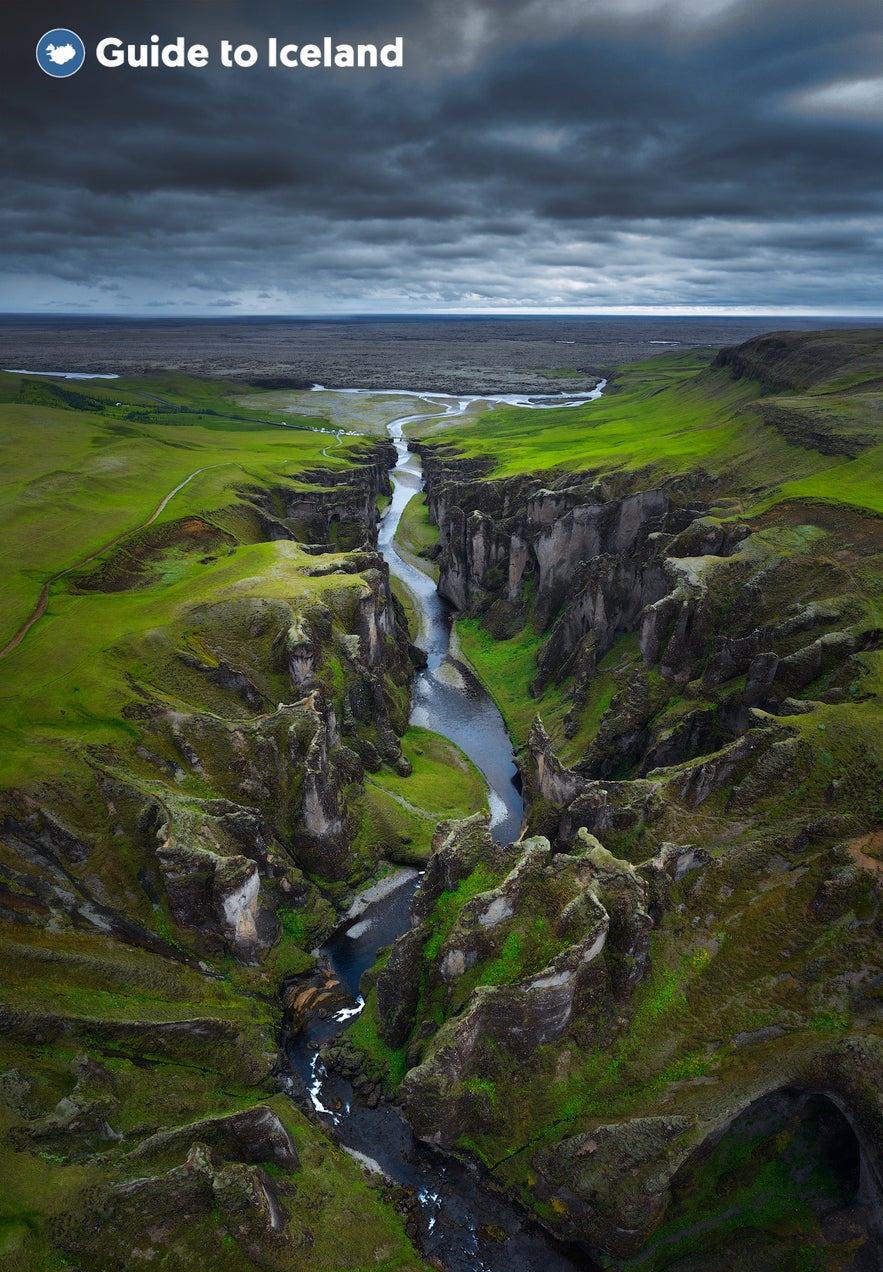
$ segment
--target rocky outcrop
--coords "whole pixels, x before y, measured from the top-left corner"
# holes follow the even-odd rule
[[[773,1064],[762,1076],[748,1079],[740,1091],[707,1091],[685,1114],[673,1111],[598,1124],[532,1156],[537,1191],[557,1217],[554,1225],[561,1236],[579,1239],[616,1260],[628,1260],[653,1248],[653,1234],[664,1218],[676,1233],[679,1196],[702,1180],[707,1189],[715,1148],[732,1138],[736,1153],[750,1143],[757,1154],[765,1150],[774,1160],[775,1150],[764,1145],[764,1135],[781,1147],[809,1107],[812,1125],[824,1117],[832,1151],[855,1158],[853,1181],[841,1178],[824,1204],[828,1215],[838,1211],[837,1187],[849,1198],[849,1188],[858,1186],[858,1212],[840,1217],[852,1243],[850,1252],[876,1250],[883,1221],[880,1149],[881,1108],[879,1099],[870,1089],[869,1080],[879,1056],[875,1042],[853,1042],[785,1058],[777,1072]],[[789,1164],[795,1190],[811,1167],[804,1156]],[[720,1180],[722,1190],[734,1186],[726,1173]],[[834,1224],[830,1230],[835,1243],[841,1240]],[[784,1177],[789,1168],[780,1161],[779,1170]]]
[[[243,488],[241,494],[254,508],[260,518],[264,532],[269,539],[289,538],[324,551],[350,551],[377,546],[377,496],[391,494],[389,471],[395,464],[395,450],[391,443],[377,442],[357,467],[335,469],[314,469],[297,473],[289,486],[253,487]]]
[[[670,590],[632,615],[644,668],[627,668],[582,758],[569,768],[558,761],[550,738],[535,724],[529,738],[522,768],[532,827],[569,836],[576,825],[574,800],[584,800],[587,828],[602,834],[612,823],[597,820],[609,803],[610,779],[623,773],[664,784],[691,808],[729,786],[734,809],[762,800],[772,778],[781,782],[788,771],[796,782],[807,767],[798,742],[769,718],[811,712],[813,703],[797,699],[816,684],[825,700],[839,701],[861,673],[856,654],[879,643],[876,628],[868,628],[855,604],[842,596],[843,582],[828,566],[814,567],[818,589],[836,588],[834,599],[806,599],[791,561],[773,557],[742,533],[723,539],[706,517],[666,542],[659,566]],[[564,737],[574,735],[598,661],[594,633],[581,642],[578,626],[559,642],[558,633],[565,631],[569,606],[538,653],[535,691],[541,691],[550,678],[543,671],[549,662],[573,682],[574,702],[564,722]],[[706,542],[718,550],[734,549],[731,556],[674,557],[674,549]],[[785,588],[799,599],[771,622],[772,597],[780,602]],[[554,809],[571,808],[556,831]]]
[[[298,698],[248,722],[227,724],[214,713],[158,713],[153,728],[173,743],[182,770],[210,779],[246,817],[256,804],[263,811],[259,829],[243,840],[205,814],[181,809],[180,799],[165,827],[159,860],[175,918],[187,927],[219,935],[241,958],[252,959],[276,940],[280,882],[288,879],[288,893],[298,891],[298,869],[329,879],[347,878],[355,868],[351,849],[357,826],[350,793],[363,777],[363,764],[376,769],[385,761],[401,773],[408,768],[397,739],[407,723],[408,699],[406,689],[413,672],[404,625],[397,619],[385,561],[372,551],[349,557],[335,557],[307,570],[327,583],[302,606],[276,604],[259,618],[269,655]],[[204,648],[224,622],[223,606],[214,606],[208,617]],[[246,627],[246,614],[233,615],[236,627]]]
[[[581,557],[572,568],[559,614],[537,658],[538,674],[532,686],[533,693],[539,696],[550,680],[560,681],[574,672],[581,688],[589,681],[597,663],[623,634],[634,630],[646,606],[652,605],[667,588],[665,575],[659,563],[643,554],[629,552],[597,556],[586,564]],[[549,613],[556,613],[560,606],[555,606]],[[551,595],[547,605],[554,604]],[[575,560],[564,556],[565,562]],[[590,659],[583,656],[590,651]]]
[[[785,1123],[769,1121],[770,1154],[809,1100],[832,1101],[861,1161],[861,1212],[850,1232],[866,1241],[881,1211],[883,1113],[878,1090],[879,1040],[864,1034],[843,1040],[832,1026],[813,1024],[811,1013],[847,994],[862,1019],[849,949],[833,950],[830,924],[844,921],[867,958],[875,958],[874,881],[841,849],[819,852],[811,838],[790,846],[795,868],[779,852],[750,846],[717,858],[702,845],[668,842],[636,867],[610,853],[583,829],[561,854],[540,837],[500,850],[492,866],[481,860],[481,827],[474,821],[445,828],[428,871],[429,892],[415,897],[412,926],[378,977],[375,1008],[388,1044],[405,1050],[407,1071],[399,1093],[418,1136],[449,1151],[479,1144],[486,1161],[506,1180],[528,1177],[531,1195],[546,1223],[560,1236],[607,1260],[628,1260],[648,1250],[662,1221],[684,1225],[681,1182],[702,1171],[725,1136],[747,1134],[758,1152],[757,1107],[786,1109]],[[739,1032],[726,1022],[744,1018],[735,1002],[767,1003],[763,1018],[781,1023]],[[771,976],[766,953],[780,947],[786,922],[788,972]],[[350,1049],[340,1060],[354,1073],[362,1070]],[[749,932],[765,946],[762,958],[747,942]],[[813,1133],[817,1112],[800,1134]],[[815,986],[808,1000],[798,984]]]
[[[853,1229],[866,1247],[881,1197],[877,1131],[879,1104],[871,1089],[877,1012],[866,984],[883,975],[878,955],[879,871],[859,846],[879,818],[879,761],[865,750],[872,717],[850,707],[870,700],[880,639],[861,555],[879,542],[879,524],[802,505],[745,520],[689,505],[678,482],[640,493],[620,480],[487,479],[474,463],[426,454],[430,510],[440,529],[441,590],[493,636],[511,642],[520,678],[531,633],[541,634],[530,691],[539,707],[520,757],[527,821],[525,840],[494,860],[473,829],[469,854],[459,849],[456,829],[438,842],[412,913],[412,928],[377,979],[375,1004],[380,1035],[406,1062],[400,1095],[419,1135],[447,1150],[475,1152],[505,1181],[531,1197],[544,1222],[607,1262],[646,1254],[662,1221],[690,1247],[702,1215],[690,1210],[689,1189],[729,1135],[748,1134],[758,1100],[793,1110],[792,1130],[770,1130],[770,1146],[793,1134],[810,1158],[819,1098],[834,1103],[859,1143],[870,1196]],[[661,1238],[659,1259],[670,1258],[679,1238]],[[480,668],[491,681],[498,670],[490,655]],[[850,1047],[864,1060],[840,1068]]]
[[[52,1148],[68,1152],[72,1150],[99,1149],[123,1137],[111,1124],[116,1121],[120,1106],[116,1081],[107,1068],[84,1053],[79,1053],[71,1065],[75,1083],[72,1091],[61,1098],[55,1106],[43,1116],[32,1117],[23,1125],[15,1127],[12,1132],[12,1140],[21,1150],[31,1144],[43,1145],[44,1151]]]
[[[539,837],[481,854],[486,831],[478,819],[443,827],[412,906],[412,928],[395,945],[373,988],[381,1036],[390,1048],[408,1047],[409,1070],[401,1092],[418,1135],[450,1145],[464,1129],[486,1123],[482,1093],[470,1082],[501,1074],[506,1064],[530,1065],[541,1050],[568,1034],[585,1046],[603,1036],[618,1001],[626,1002],[647,971],[650,929],[647,882],[626,862],[617,860],[584,830],[568,854],[553,854],[548,840]],[[440,1009],[447,1021],[438,1032],[426,1027]],[[460,898],[452,913],[451,898]]]
[[[0,910],[17,923],[43,927],[53,917],[182,962],[231,953],[243,963],[258,963],[276,946],[282,930],[278,915],[322,904],[303,872],[328,880],[357,879],[374,869],[374,859],[353,848],[360,818],[355,805],[365,763],[408,771],[398,740],[407,723],[412,666],[406,625],[393,600],[386,563],[374,550],[309,557],[285,543],[271,558],[280,578],[291,577],[290,591],[274,584],[263,597],[254,580],[188,608],[185,624],[150,633],[141,664],[150,672],[124,708],[128,730],[139,735],[130,757],[110,749],[88,756],[95,771],[96,799],[42,799],[31,807],[18,795],[5,798],[0,826]],[[372,542],[377,492],[386,480],[387,450],[381,447],[366,466],[332,473],[331,485],[339,498],[354,498],[373,531],[358,538]],[[122,887],[120,843],[134,862],[133,880]],[[153,930],[163,907],[175,930],[169,939]]]
[[[269,948],[278,933],[278,925],[267,913],[258,909],[261,875],[257,862],[241,855],[225,857],[205,849],[170,846],[159,850],[157,855],[174,917],[181,925],[207,932],[218,929],[242,960],[249,961],[261,949]],[[259,933],[259,920],[263,931]]]
[[[591,633],[596,658],[603,657],[620,633],[632,629],[642,608],[665,593],[666,582],[658,561],[657,535],[681,529],[691,517],[675,508],[667,491],[659,489],[612,495],[608,483],[586,483],[546,490],[535,480],[477,481],[468,476],[473,461],[462,461],[463,473],[455,461],[440,459],[423,447],[429,517],[439,526],[440,566],[439,591],[459,609],[483,612],[492,630],[508,635],[508,627],[524,621],[526,588],[534,592],[533,621],[539,628],[549,628],[557,618],[539,664],[538,692],[549,678],[563,675],[579,642]]]
[[[794,746],[781,734],[770,733],[767,717],[809,711],[813,685],[832,702],[855,690],[857,653],[880,643],[855,597],[847,600],[849,581],[833,559],[794,561],[739,519],[722,520],[686,503],[677,483],[646,490],[627,489],[626,478],[561,476],[545,489],[538,478],[487,479],[478,460],[459,460],[423,444],[430,514],[440,528],[441,592],[459,608],[477,616],[492,635],[506,639],[527,625],[546,634],[536,653],[536,673],[529,690],[538,699],[559,686],[570,701],[555,744],[532,729],[521,766],[531,827],[563,842],[581,824],[573,802],[581,799],[586,828],[601,833],[609,828],[609,783],[623,776],[663,781],[663,772],[682,770],[670,779],[679,797],[695,808],[728,785],[739,785],[741,806],[762,795],[761,775],[773,769],[783,774]],[[636,637],[644,668],[627,665],[583,755],[568,767],[553,754],[563,739],[578,737],[602,659],[627,636]],[[692,709],[671,710],[681,695],[697,700]],[[620,798],[620,829],[631,819]],[[813,578],[808,592],[800,579]]]
[[[591,1236],[592,1244],[616,1258],[628,1257],[640,1251],[665,1214],[670,1179],[694,1149],[697,1137],[695,1118],[668,1115],[631,1118],[627,1122],[595,1126],[591,1131],[563,1139],[554,1149],[536,1154],[535,1165],[540,1176],[538,1195],[557,1198],[560,1209],[567,1211],[569,1235]]]
[[[207,1119],[167,1131],[158,1132],[144,1140],[125,1157],[127,1164],[144,1163],[200,1142],[225,1158],[247,1163],[270,1162],[285,1169],[297,1169],[300,1164],[296,1148],[290,1133],[274,1110],[267,1105],[258,1105],[241,1112],[217,1118]]]
[[[234,1236],[253,1257],[260,1257],[261,1247],[269,1238],[280,1244],[291,1246],[290,1214],[282,1195],[293,1193],[290,1186],[281,1186],[261,1166],[223,1160],[208,1145],[198,1142],[192,1145],[184,1163],[158,1175],[146,1176],[115,1185],[103,1193],[92,1215],[82,1236],[62,1243],[91,1261],[103,1260],[102,1266],[120,1266],[124,1256],[128,1265],[149,1265],[150,1255],[138,1245],[132,1248],[131,1215],[137,1212],[139,1229],[148,1235],[148,1250],[155,1243],[173,1248],[213,1215],[215,1226]],[[260,1260],[266,1266],[266,1256]]]
[[[653,921],[658,922],[671,904],[672,887],[692,871],[705,869],[711,862],[711,855],[706,848],[663,842],[658,855],[637,867],[638,874],[648,882],[648,911]]]
[[[490,632],[503,638],[528,621],[548,632],[538,651],[531,692],[540,698],[549,685],[570,685],[572,703],[562,725],[565,738],[576,735],[598,664],[622,637],[636,632],[645,672],[635,671],[611,703],[584,757],[569,771],[554,760],[551,744],[532,731],[522,768],[532,827],[555,834],[552,811],[586,795],[586,781],[609,779],[625,770],[642,777],[722,753],[679,781],[686,800],[698,804],[738,772],[763,747],[760,739],[742,745],[739,740],[764,724],[756,709],[787,714],[794,696],[847,663],[865,639],[842,627],[843,606],[812,599],[788,617],[768,621],[768,595],[779,597],[790,566],[759,551],[745,523],[723,521],[684,506],[666,489],[622,493],[610,480],[542,489],[528,478],[483,481],[472,474],[473,461],[465,461],[459,482],[457,461],[424,449],[430,512],[440,527],[441,591],[458,607],[479,614]],[[690,686],[694,697],[714,697],[672,721],[665,719],[669,701]],[[840,619],[840,630],[823,630],[808,646],[799,635],[817,625],[828,629]],[[566,837],[578,823],[569,815],[561,829]],[[605,829],[593,816],[586,828]],[[603,790],[591,802],[607,804]]]
[[[872,331],[826,331],[814,332],[780,331],[755,337],[737,346],[721,349],[711,366],[728,370],[734,379],[751,378],[768,390],[802,392],[832,379],[851,375],[860,383],[862,378],[875,385],[880,379],[879,333]]]
[[[46,808],[23,795],[5,800],[6,814],[0,824],[0,842],[6,850],[0,868],[5,895],[0,903],[0,916],[18,925],[43,927],[52,916],[62,916],[83,929],[112,934],[114,938],[178,962],[187,958],[183,953],[135,918],[120,905],[107,905],[106,894],[92,868],[95,839],[83,831],[70,829]],[[139,801],[139,811],[144,812],[144,799]]]

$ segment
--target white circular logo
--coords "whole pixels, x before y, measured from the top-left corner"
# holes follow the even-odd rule
[[[61,28],[48,31],[36,45],[36,59],[41,69],[48,75],[59,78],[69,77],[77,72],[84,64],[86,51],[82,39],[73,31]]]

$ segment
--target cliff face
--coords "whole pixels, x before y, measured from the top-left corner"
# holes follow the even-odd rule
[[[782,331],[756,337],[738,346],[721,349],[712,366],[728,368],[736,378],[750,377],[772,391],[792,390],[798,392],[848,377],[855,384],[879,389],[881,369],[879,331],[842,330],[814,332]]]
[[[340,896],[377,870],[379,846],[361,834],[365,766],[409,771],[398,740],[407,723],[412,672],[406,623],[392,596],[386,564],[376,552],[376,495],[387,487],[388,446],[378,446],[361,467],[299,474],[290,487],[246,491],[242,502],[217,514],[224,531],[197,517],[152,529],[77,575],[72,586],[89,596],[146,587],[164,570],[180,575],[183,548],[198,545],[191,586],[144,631],[135,631],[107,653],[106,681],[124,669],[117,743],[73,746],[53,780],[0,793],[0,960],[4,980],[0,1069],[0,1157],[11,1178],[28,1162],[54,1219],[42,1236],[48,1261],[67,1256],[83,1267],[148,1266],[157,1250],[182,1265],[291,1267],[291,1260],[322,1270],[339,1266],[333,1248],[312,1250],[317,1226],[340,1229],[339,1215],[355,1205],[368,1225],[346,1242],[367,1263],[381,1247],[397,1266],[417,1266],[395,1219],[365,1186],[355,1165],[327,1158],[332,1148],[286,1097],[272,1097],[281,1009],[275,997],[282,979],[312,966],[310,951],[337,921],[327,893]]]
[[[260,517],[263,531],[268,539],[289,538],[309,546],[310,551],[349,551],[377,545],[377,496],[391,494],[389,471],[395,464],[396,452],[392,443],[376,443],[358,467],[345,470],[316,468],[298,473],[296,482],[285,486],[245,487],[240,491],[243,499],[254,508]]]
[[[630,628],[644,604],[664,593],[664,581],[657,572],[643,576],[653,559],[650,536],[668,529],[680,529],[689,518],[681,511],[675,511],[666,490],[649,490],[609,497],[608,483],[586,481],[547,491],[535,480],[520,478],[502,481],[465,480],[457,461],[437,460],[423,447],[427,497],[431,518],[438,525],[441,572],[438,591],[460,610],[492,608],[491,621],[505,625],[508,612],[518,615],[528,586],[535,596],[534,621],[544,628],[567,607],[567,629],[561,643],[572,645],[588,631],[596,631],[602,643],[611,642],[615,632]],[[606,558],[613,558],[620,574],[607,578],[601,570],[575,584],[575,570]],[[467,474],[475,466],[467,460],[462,466]]]
[[[397,1089],[419,1136],[445,1150],[477,1156],[553,1230],[614,1264],[658,1269],[729,1251],[730,1219],[755,1234],[733,1267],[775,1266],[793,1253],[823,1249],[830,1266],[873,1266],[881,1228],[881,900],[880,624],[883,553],[879,520],[843,505],[758,498],[732,479],[564,472],[494,480],[489,465],[424,447],[431,515],[439,525],[440,589],[491,642],[483,675],[515,713],[528,823],[518,844],[494,845],[482,817],[440,826],[406,932],[364,982],[368,1005],[356,1028],[367,1047],[361,1090]],[[55,1208],[45,1256],[97,1268],[154,1261],[130,1223],[143,1215],[158,1249],[221,1266],[338,1267],[332,1234],[344,1231],[349,1261],[411,1267],[366,1191],[286,1099],[265,1099],[276,1054],[275,986],[312,966],[309,952],[335,924],[335,902],[405,843],[377,813],[365,772],[409,772],[399,741],[407,720],[412,668],[406,634],[373,533],[390,448],[381,445],[348,472],[319,466],[289,482],[242,488],[237,506],[158,525],[68,580],[75,597],[125,595],[169,578],[175,604],[151,603],[102,650],[119,696],[71,699],[78,723],[52,775],[0,795],[0,961],[3,973],[0,1161],[26,1164]],[[745,348],[717,368],[756,377],[777,350]],[[301,983],[294,1002],[323,998],[318,985]],[[694,494],[715,488],[723,502],[707,507]],[[788,362],[780,383],[807,384]],[[102,711],[115,729],[95,731]]]
[[[488,632],[505,640],[527,625],[540,635],[529,693],[539,700],[551,685],[569,702],[561,737],[579,736],[588,698],[601,680],[610,687],[611,702],[570,767],[558,762],[540,723],[526,740],[522,771],[531,826],[554,834],[550,808],[560,808],[562,842],[580,822],[598,834],[611,824],[611,778],[643,778],[688,764],[689,768],[664,779],[677,796],[695,807],[725,786],[744,802],[767,765],[798,773],[805,744],[775,718],[807,712],[810,686],[831,706],[860,692],[861,652],[880,648],[880,628],[862,601],[860,588],[840,561],[853,550],[837,543],[836,514],[818,509],[803,530],[795,529],[802,510],[788,507],[751,525],[737,518],[722,521],[667,488],[621,494],[604,481],[561,482],[561,489],[538,489],[534,479],[481,480],[471,476],[472,461],[464,461],[465,480],[457,482],[458,461],[426,457],[430,511],[440,526],[441,592],[464,612],[477,615]],[[631,647],[619,676],[598,677],[598,666],[615,648]],[[874,538],[873,524],[851,513],[849,538]],[[830,538],[830,550],[818,555],[820,540]],[[571,817],[567,810],[576,800],[583,811]]]
[[[771,847],[735,845],[725,855],[695,845],[663,842],[656,855],[635,865],[612,854],[582,827],[558,853],[540,836],[503,848],[493,845],[480,820],[442,826],[412,910],[412,929],[396,943],[368,998],[382,1040],[405,1062],[399,1095],[417,1134],[436,1147],[478,1153],[500,1181],[522,1191],[549,1227],[619,1265],[637,1256],[662,1267],[674,1233],[687,1249],[709,1250],[692,1232],[691,1190],[701,1190],[708,1227],[717,1224],[714,1189],[746,1206],[729,1174],[734,1153],[798,1152],[777,1166],[787,1205],[818,1206],[846,1226],[830,1243],[839,1257],[858,1249],[871,1253],[879,1239],[883,1180],[883,1107],[877,1082],[882,1061],[874,997],[850,978],[879,975],[880,896],[875,876],[856,869],[848,848],[793,844],[780,874]],[[817,1121],[855,1164],[854,1183],[828,1196],[814,1163]],[[849,983],[849,1025],[833,1023]],[[802,1220],[801,1237],[817,1236],[811,1219]],[[785,938],[781,964],[767,961]],[[665,1237],[655,1244],[654,1233],[666,1219]],[[765,1134],[780,1147],[762,1151]]]
[[[372,868],[373,863],[352,851],[358,824],[353,797],[363,778],[363,755],[377,768],[380,748],[391,763],[405,764],[396,736],[405,729],[411,668],[406,630],[397,622],[385,562],[373,552],[348,557],[300,558],[301,579],[322,581],[322,591],[308,593],[308,603],[255,599],[216,603],[189,613],[188,649],[173,653],[165,672],[136,706],[142,734],[130,757],[95,756],[108,814],[119,820],[119,834],[144,845],[141,885],[150,897],[165,894],[174,922],[194,932],[200,949],[220,951],[225,946],[246,962],[267,951],[280,936],[276,910],[308,896],[303,871],[328,881],[349,879]],[[31,813],[23,799],[7,795],[11,885],[20,895],[17,912],[24,923],[39,920],[27,899],[26,872],[37,864],[49,872],[39,888],[43,906],[70,908],[58,886],[57,855],[37,845],[28,829],[38,816],[41,840],[65,844],[66,880],[86,896],[105,892],[87,814],[72,791],[56,804],[49,796]],[[167,706],[162,691],[185,667],[192,705]],[[287,681],[289,702],[269,702],[270,677],[277,685]],[[197,705],[206,690],[210,711]]]
[[[877,985],[881,977],[880,682],[883,543],[878,519],[842,505],[774,500],[749,515],[737,476],[718,484],[719,505],[700,505],[681,475],[641,491],[638,477],[561,474],[494,479],[485,464],[422,445],[431,517],[438,523],[442,593],[464,614],[476,665],[518,729],[528,828],[520,843],[496,848],[476,821],[442,828],[412,910],[412,925],[370,985],[367,1016],[391,1059],[387,1070],[419,1135],[448,1150],[476,1154],[552,1228],[617,1266],[668,1267],[674,1255],[697,1259],[722,1250],[733,1214],[755,1233],[732,1267],[772,1266],[784,1251],[754,1192],[764,1171],[778,1171],[780,1195],[806,1202],[796,1240],[832,1259],[874,1259],[883,1229],[883,1114]],[[806,354],[786,339],[781,350],[757,341],[717,360],[736,374],[758,376],[757,359],[779,367],[777,384],[804,385]],[[830,1194],[830,1143],[850,1165]],[[517,692],[537,704],[532,726]]]

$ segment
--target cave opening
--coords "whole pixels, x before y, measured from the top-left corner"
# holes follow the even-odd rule
[[[832,1097],[820,1092],[786,1088],[762,1098],[741,1112],[722,1133],[707,1140],[678,1171],[672,1180],[670,1204],[663,1222],[642,1257],[640,1267],[693,1272],[714,1262],[721,1272],[784,1272],[792,1268],[834,1269],[848,1266],[873,1272],[883,1268],[873,1200],[859,1139],[846,1113]]]

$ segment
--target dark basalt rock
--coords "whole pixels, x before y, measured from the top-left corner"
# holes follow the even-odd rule
[[[258,1105],[253,1108],[228,1116],[204,1120],[153,1135],[142,1141],[124,1160],[128,1163],[144,1163],[199,1142],[227,1159],[249,1163],[272,1163],[290,1170],[297,1169],[300,1165],[296,1148],[290,1134],[273,1110],[266,1105]]]
[[[480,1092],[468,1085],[470,1078],[486,1074],[490,1056],[504,1054],[514,1063],[531,1063],[538,1051],[573,1031],[586,1042],[600,1032],[617,999],[627,1000],[646,972],[652,921],[647,910],[649,895],[646,881],[627,863],[616,859],[584,830],[578,838],[574,854],[554,854],[548,841],[539,837],[498,849],[488,860],[480,857],[484,828],[475,820],[451,824],[440,834],[412,908],[412,929],[397,942],[375,985],[381,1035],[390,1047],[401,1047],[413,1034],[416,1045],[407,1055],[415,1060],[401,1090],[417,1134],[434,1142],[450,1144],[463,1130],[487,1123]],[[432,943],[433,953],[427,956],[434,907],[479,868],[500,881],[466,900],[443,939]],[[461,1010],[436,1031],[423,1029],[420,1003],[459,1001],[462,984],[474,985]],[[536,931],[549,927],[549,942],[530,952]],[[485,969],[493,969],[489,983],[482,983]]]
[[[32,1119],[26,1125],[13,1128],[11,1135],[12,1141],[20,1150],[34,1143],[56,1148],[64,1153],[81,1152],[87,1148],[95,1148],[120,1139],[122,1135],[111,1126],[120,1109],[115,1078],[105,1066],[81,1052],[71,1065],[76,1084],[70,1093],[62,1097],[49,1113]]]
[[[554,1149],[536,1154],[533,1163],[540,1175],[538,1193],[566,1197],[572,1235],[591,1233],[592,1242],[616,1258],[627,1258],[638,1253],[665,1213],[669,1179],[696,1146],[696,1119],[671,1115],[634,1118],[624,1123],[602,1124],[588,1132],[562,1140]]]

